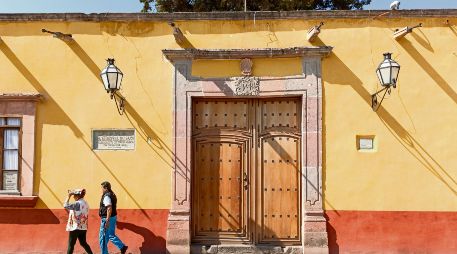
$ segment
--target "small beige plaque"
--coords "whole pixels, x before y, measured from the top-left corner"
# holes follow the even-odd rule
[[[376,145],[375,136],[373,135],[357,135],[356,137],[357,145],[357,149],[360,151],[364,151],[371,152],[376,150]]]
[[[359,141],[359,149],[366,150],[374,149],[373,148],[373,139],[369,138],[361,138]]]

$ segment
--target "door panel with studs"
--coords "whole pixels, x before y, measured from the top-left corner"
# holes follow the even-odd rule
[[[245,191],[243,187],[243,178],[245,174],[245,152],[246,148],[244,143],[229,139],[211,138],[195,141],[195,154],[197,158],[195,162],[194,200],[194,212],[193,220],[195,236],[211,239],[237,237],[246,237],[245,227],[246,221],[245,207],[246,199]]]
[[[299,202],[300,192],[299,155],[300,148],[299,147],[300,139],[292,136],[275,135],[261,138],[261,187],[260,185],[261,193],[261,217],[260,230],[261,242],[280,241],[296,241],[300,240],[299,236],[300,226],[299,220],[300,216]]]
[[[248,226],[248,188],[244,185],[248,183],[247,167],[248,159],[251,149],[252,135],[249,128],[250,118],[250,101],[246,99],[235,99],[231,100],[217,99],[198,99],[193,101],[193,141],[194,145],[193,154],[194,163],[193,174],[193,189],[192,212],[193,242],[216,243],[223,241],[249,241]]]
[[[258,189],[260,194],[257,200],[257,205],[259,208],[257,225],[258,233],[258,241],[264,243],[270,243],[281,242],[283,245],[288,243],[292,244],[300,242],[301,211],[300,208],[301,175],[300,170],[301,137],[300,118],[300,100],[297,98],[284,98],[280,99],[267,99],[259,101],[257,110],[260,121],[260,131],[258,135],[259,144],[258,149],[258,164],[259,180]]]

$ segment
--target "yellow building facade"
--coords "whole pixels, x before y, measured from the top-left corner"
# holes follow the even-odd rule
[[[0,194],[0,252],[64,252],[67,242],[65,228],[67,214],[61,206],[69,188],[86,188],[91,211],[88,239],[93,249],[98,249],[98,207],[101,181],[110,181],[118,199],[118,232],[133,253],[213,253],[217,247],[227,253],[235,246],[253,251],[340,253],[454,253],[457,249],[453,236],[457,229],[457,160],[456,153],[457,95],[456,10],[406,10],[393,12],[373,11],[333,11],[171,14],[0,14],[0,118],[5,119],[1,130],[19,129],[18,157],[17,178],[5,166],[7,156],[3,154],[2,187]],[[220,143],[219,159],[239,157],[240,167],[233,166],[227,177],[240,184],[229,190],[241,200],[226,215],[231,218],[233,211],[239,211],[238,219],[225,230],[217,227],[230,220],[218,209],[212,216],[222,219],[195,222],[216,204],[194,193],[220,193],[223,184],[206,183],[197,179],[217,177],[210,171],[215,168],[221,173],[226,166],[198,164],[197,160],[207,158],[200,145]],[[397,87],[391,89],[376,112],[372,108],[372,94],[382,89],[375,72],[385,52],[391,52],[393,59],[401,65]],[[119,93],[126,98],[124,114],[120,115],[114,102],[105,91],[99,75],[108,58],[114,58],[124,75]],[[97,131],[115,132],[128,130],[134,132],[132,148],[95,149]],[[229,131],[218,125],[217,114],[241,114],[246,118],[245,127],[240,127],[244,120],[223,120],[235,126]],[[297,163],[289,166],[260,166],[277,155],[281,163],[288,156]],[[307,31],[321,22],[325,23],[314,42],[307,41]],[[394,39],[394,30],[419,25],[402,38]],[[270,113],[288,114],[295,111],[297,118],[270,118]],[[277,175],[278,181],[268,178],[278,167],[291,172]],[[297,194],[268,194],[279,189],[295,189]],[[71,38],[44,33],[41,29],[68,34]],[[287,220],[286,210],[295,211],[296,220]],[[267,122],[277,129],[262,134],[261,125],[268,129]],[[223,144],[236,144],[241,150],[227,150]],[[364,150],[360,142],[367,140],[374,145]],[[7,125],[9,118],[21,120],[19,125]],[[299,141],[295,147],[276,139]],[[214,123],[223,130],[208,129],[207,123]],[[217,118],[197,118],[209,112]],[[285,229],[280,226],[289,223],[296,226]],[[296,101],[297,107],[282,107]],[[213,106],[197,106],[197,102]]]

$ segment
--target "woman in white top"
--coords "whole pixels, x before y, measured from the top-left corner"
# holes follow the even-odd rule
[[[69,239],[68,243],[67,254],[72,254],[77,240],[78,239],[80,244],[88,254],[93,254],[92,250],[86,241],[86,234],[88,226],[89,205],[83,198],[86,193],[85,189],[77,189],[69,192],[64,204],[64,208],[69,211],[69,216],[66,228],[66,231],[69,231]],[[69,200],[72,195],[76,201],[73,203],[69,203]]]

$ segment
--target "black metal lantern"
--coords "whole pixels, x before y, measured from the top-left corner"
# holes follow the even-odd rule
[[[118,67],[114,65],[115,60],[109,57],[107,60],[108,65],[101,71],[100,76],[103,82],[104,87],[107,93],[110,93],[110,97],[115,100],[116,104],[119,114],[123,114],[124,110],[124,106],[125,98],[117,93],[118,90],[120,90],[123,76],[123,74]],[[117,101],[115,97],[119,97],[119,106]]]
[[[397,78],[399,73],[400,67],[398,63],[391,59],[391,53],[384,53],[384,60],[379,66],[376,71],[379,80],[382,86],[391,86],[396,87]]]
[[[391,94],[391,87],[396,88],[396,86],[400,69],[400,65],[398,63],[391,59],[391,53],[384,53],[384,59],[378,67],[376,71],[377,76],[381,84],[384,88],[372,95],[372,107],[375,112],[378,109],[384,98],[387,93]],[[377,95],[383,91],[385,91],[380,102],[378,104]]]
[[[108,65],[102,71],[100,74],[101,77],[106,91],[111,93],[112,94],[120,89],[123,76],[123,74],[118,67],[114,65],[115,60],[108,57],[107,61]]]

